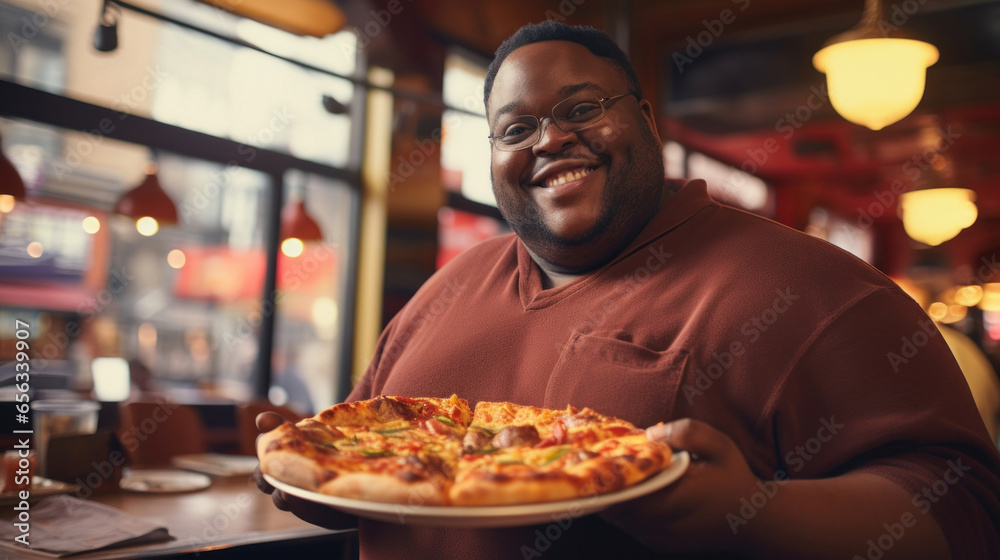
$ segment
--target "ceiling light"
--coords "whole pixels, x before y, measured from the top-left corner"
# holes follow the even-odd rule
[[[983,286],[984,290],[983,297],[979,304],[980,309],[992,312],[1000,312],[1000,283],[988,283]]]
[[[940,321],[944,319],[948,312],[948,307],[944,302],[936,301],[931,304],[928,308],[927,312],[930,317],[936,321]]]
[[[34,258],[38,258],[43,255],[44,251],[42,244],[36,241],[32,241],[34,242],[29,243],[26,249],[27,254]]]
[[[327,112],[331,114],[345,114],[348,112],[348,108],[334,97],[329,95],[322,95],[322,105]]]
[[[323,233],[316,221],[309,215],[305,207],[303,197],[304,185],[295,185],[290,192],[288,202],[282,212],[280,234],[282,252],[290,257],[297,257],[304,251],[304,242],[319,242],[323,240]]]
[[[292,237],[283,240],[281,244],[281,249],[282,253],[291,258],[299,257],[304,251],[304,245],[302,241],[296,238]]]
[[[150,236],[155,235],[159,229],[159,224],[154,218],[147,216],[139,218],[136,222],[136,228],[139,233],[144,236]]]
[[[183,251],[178,249],[174,249],[169,252],[167,256],[167,260],[170,267],[176,269],[180,269],[184,267],[186,263],[186,256]]]
[[[160,185],[156,172],[158,167],[150,162],[145,179],[141,184],[125,194],[118,201],[114,208],[114,213],[126,216],[136,221],[142,235],[153,235],[160,226],[177,224],[178,220],[178,214],[176,206]]]
[[[955,301],[959,304],[969,307],[975,306],[982,300],[984,291],[982,287],[978,285],[968,285],[957,289],[955,296]]]
[[[99,24],[95,31],[93,42],[94,48],[101,52],[110,52],[116,50],[118,45],[117,26],[120,13],[120,8],[109,0],[104,0],[101,11]]]
[[[81,224],[84,231],[89,234],[95,234],[99,232],[101,224],[99,219],[93,216],[88,216],[82,220]]]
[[[974,191],[962,188],[930,188],[903,193],[900,198],[903,225],[906,232],[912,239],[931,246],[935,246],[953,238],[962,230],[972,225],[978,217]]]
[[[247,18],[296,34],[320,38],[340,30],[346,22],[346,17],[332,0],[285,0],[278,2],[271,0],[241,0],[237,2],[230,0],[200,0],[206,3]]]
[[[813,66],[827,75],[827,86],[831,103],[836,111],[848,121],[865,126],[873,130],[879,130],[902,119],[914,110],[923,96],[927,68],[937,62],[939,55],[937,48],[928,43],[911,39],[887,38],[887,29],[882,29],[882,9],[879,0],[867,0],[862,20],[855,28],[832,38],[813,56]]]

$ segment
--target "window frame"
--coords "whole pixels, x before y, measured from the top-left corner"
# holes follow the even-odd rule
[[[254,157],[248,161],[244,154],[248,146],[236,141],[186,129],[136,115],[121,120],[121,112],[107,107],[96,105],[0,79],[0,117],[26,120],[67,130],[92,132],[96,123],[105,123],[100,132],[110,138],[223,165],[235,165],[265,173],[270,179],[270,192],[266,231],[267,266],[264,289],[260,302],[264,312],[260,334],[260,347],[253,376],[254,395],[266,398],[273,379],[272,356],[274,337],[277,267],[280,244],[280,216],[284,201],[284,173],[294,169],[341,181],[350,188],[351,198],[349,217],[350,244],[347,248],[347,284],[345,288],[345,307],[339,317],[342,346],[337,371],[335,402],[341,402],[350,392],[354,345],[353,326],[355,314],[356,276],[360,232],[361,198],[360,150],[353,150],[347,168],[337,168],[272,150],[254,147]],[[364,126],[363,121],[365,95],[359,94],[352,98],[351,115],[357,126],[352,126],[350,142],[355,146],[363,145]]]

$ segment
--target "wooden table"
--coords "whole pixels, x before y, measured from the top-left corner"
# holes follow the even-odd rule
[[[212,477],[212,486],[201,491],[171,494],[136,493],[123,491],[92,497],[90,499],[167,527],[174,540],[72,556],[74,559],[101,560],[168,557],[231,558],[270,557],[277,554],[258,555],[252,553],[279,546],[282,555],[289,553],[297,559],[313,557],[328,559],[356,557],[356,530],[330,531],[302,521],[290,513],[279,510],[274,506],[269,496],[260,492],[248,477]]]

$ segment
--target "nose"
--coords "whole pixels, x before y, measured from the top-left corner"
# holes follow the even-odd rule
[[[552,154],[560,152],[579,141],[576,132],[566,132],[561,129],[551,117],[545,117],[539,124],[539,136],[538,140],[531,148],[535,155],[539,155]]]

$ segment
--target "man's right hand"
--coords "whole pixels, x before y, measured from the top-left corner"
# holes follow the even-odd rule
[[[276,489],[263,479],[259,464],[254,471],[254,479],[257,486],[262,492],[270,494],[276,507],[282,510],[291,512],[302,520],[327,529],[345,529],[357,527],[358,517],[343,513],[331,507],[294,496]],[[272,412],[264,412],[257,416],[256,424],[261,433],[266,433],[280,426],[286,420],[281,416]]]

